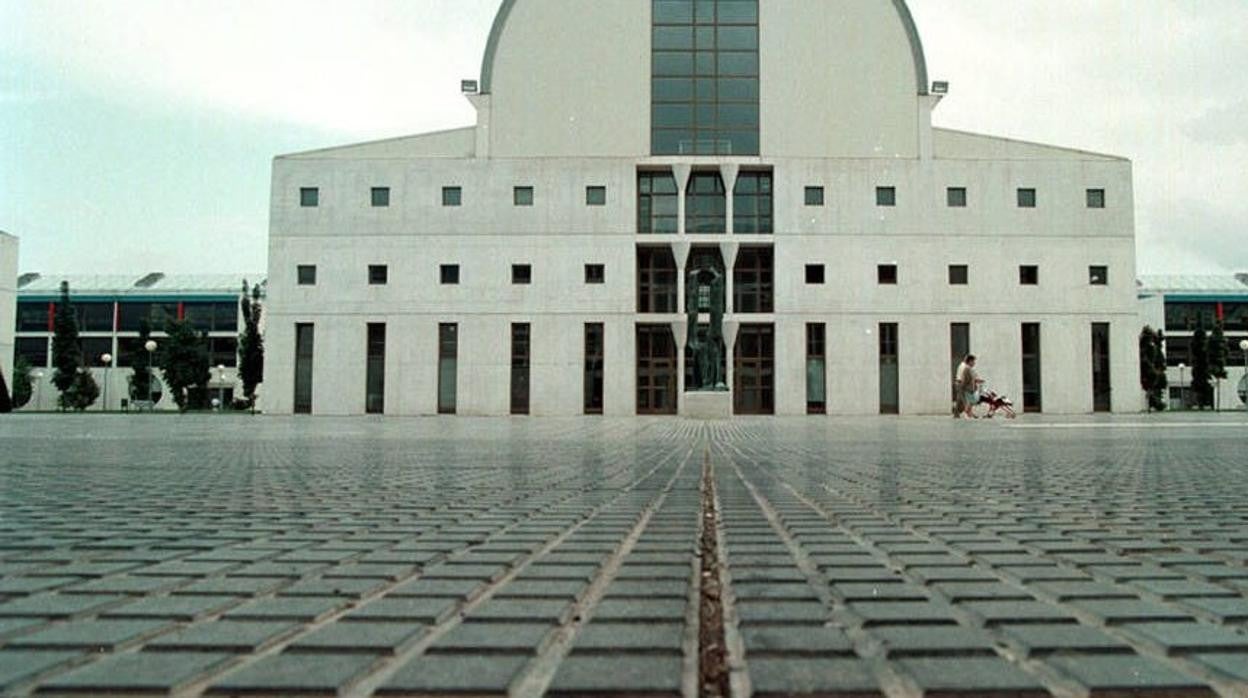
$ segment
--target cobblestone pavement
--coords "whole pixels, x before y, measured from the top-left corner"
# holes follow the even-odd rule
[[[760,419],[706,424],[663,419],[370,420],[146,416],[17,416],[0,420],[0,692],[7,694],[350,695],[699,695],[701,688],[703,555],[708,539],[716,553],[716,570],[731,695],[911,696],[956,694],[1088,696],[1248,694],[1248,420],[1237,416],[969,422],[940,419]],[[702,521],[717,522],[712,536],[703,537]]]

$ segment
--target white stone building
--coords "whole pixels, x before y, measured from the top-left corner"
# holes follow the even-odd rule
[[[465,85],[478,122],[466,128],[281,156],[273,164],[265,409],[274,413],[422,415],[713,413],[948,414],[954,359],[973,350],[990,385],[1037,412],[1139,411],[1132,169],[1123,158],[932,127],[932,115],[948,86],[929,83],[923,50],[905,0],[713,0],[504,0],[493,27],[477,85]],[[685,394],[686,270],[726,276],[724,395]]]
[[[8,390],[12,390],[13,382],[14,341],[16,281],[17,277],[19,245],[18,238],[0,230],[0,370]]]

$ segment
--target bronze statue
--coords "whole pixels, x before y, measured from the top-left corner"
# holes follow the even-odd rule
[[[693,391],[726,390],[723,363],[723,317],[725,309],[725,295],[726,283],[723,274],[711,265],[687,271],[685,308],[687,319],[686,343],[692,358],[693,381],[685,389]],[[700,300],[701,290],[704,286],[709,287],[710,324],[704,336],[699,332]]]

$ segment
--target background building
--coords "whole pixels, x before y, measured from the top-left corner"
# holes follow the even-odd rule
[[[277,157],[273,166],[265,409],[277,413],[506,414],[949,413],[953,365],[972,350],[991,385],[1031,411],[1074,413],[1139,410],[1132,171],[1123,158],[932,127],[931,117],[948,86],[929,84],[925,53],[903,0],[772,2],[753,0],[504,0],[491,33],[478,82],[464,87],[479,116],[472,127]],[[705,285],[685,280],[690,270],[725,279],[725,395],[686,394],[686,294],[705,312],[711,305]]]
[[[15,283],[17,278],[19,243],[17,238],[0,230],[0,371],[10,392],[13,387],[14,330],[15,299]]]
[[[1227,379],[1223,380],[1217,406],[1221,409],[1244,409],[1244,404],[1239,398],[1236,388],[1245,374],[1244,354],[1239,344],[1248,338],[1248,273],[1230,275],[1141,275],[1140,280],[1140,299],[1143,325],[1164,330],[1171,407],[1177,409],[1191,405],[1193,401],[1190,388],[1192,357],[1191,350],[1193,333],[1201,326],[1209,333],[1217,322],[1222,321],[1228,345]]]
[[[237,380],[237,342],[242,321],[239,304],[242,279],[262,284],[264,275],[183,275],[154,272],[140,275],[72,275],[27,273],[17,277],[17,318],[6,323],[7,328],[16,327],[16,347],[5,356],[22,355],[42,377],[35,386],[35,395],[24,410],[56,409],[58,392],[51,382],[51,345],[54,313],[62,280],[68,281],[76,313],[84,360],[100,385],[102,395],[91,410],[118,410],[129,404],[129,380],[134,365],[146,365],[150,358],[139,339],[139,326],[144,317],[150,321],[153,339],[162,342],[166,319],[188,319],[197,330],[208,332],[211,372],[210,397],[223,398],[228,405],[235,392],[242,393]],[[177,409],[172,399],[160,395],[159,370],[154,368],[157,409]],[[102,358],[106,353],[115,358],[106,370]]]

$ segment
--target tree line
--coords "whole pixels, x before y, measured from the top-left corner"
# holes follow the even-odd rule
[[[1220,321],[1214,324],[1213,333],[1207,332],[1202,321],[1194,333],[1189,351],[1190,371],[1189,389],[1192,395],[1192,406],[1200,409],[1215,408],[1221,387],[1221,381],[1228,377],[1226,365],[1229,357],[1229,345],[1224,333],[1224,324]],[[1168,365],[1165,349],[1165,333],[1146,325],[1139,338],[1140,372],[1141,387],[1147,395],[1149,410],[1165,411],[1168,404],[1166,393],[1169,386],[1166,370]]]
[[[160,382],[167,388],[180,411],[207,408],[211,370],[207,332],[198,331],[186,319],[169,318],[162,328],[166,336],[157,341],[156,350],[150,357],[150,366],[161,369]],[[91,371],[79,340],[79,328],[68,282],[62,281],[53,320],[51,381],[58,391],[58,408],[62,411],[85,411],[99,399],[100,388]],[[240,307],[243,321],[238,344],[238,373],[243,389],[243,399],[236,401],[235,407],[254,410],[256,388],[263,380],[264,345],[260,325],[262,311],[260,285],[250,286],[243,280]],[[0,376],[0,413],[24,406],[32,398],[31,369],[29,363],[19,356],[15,361],[12,397]],[[128,387],[130,401],[146,401],[153,393],[155,379],[147,362],[134,361]],[[138,346],[143,349],[151,337],[153,329],[149,320],[145,319],[140,324]]]

